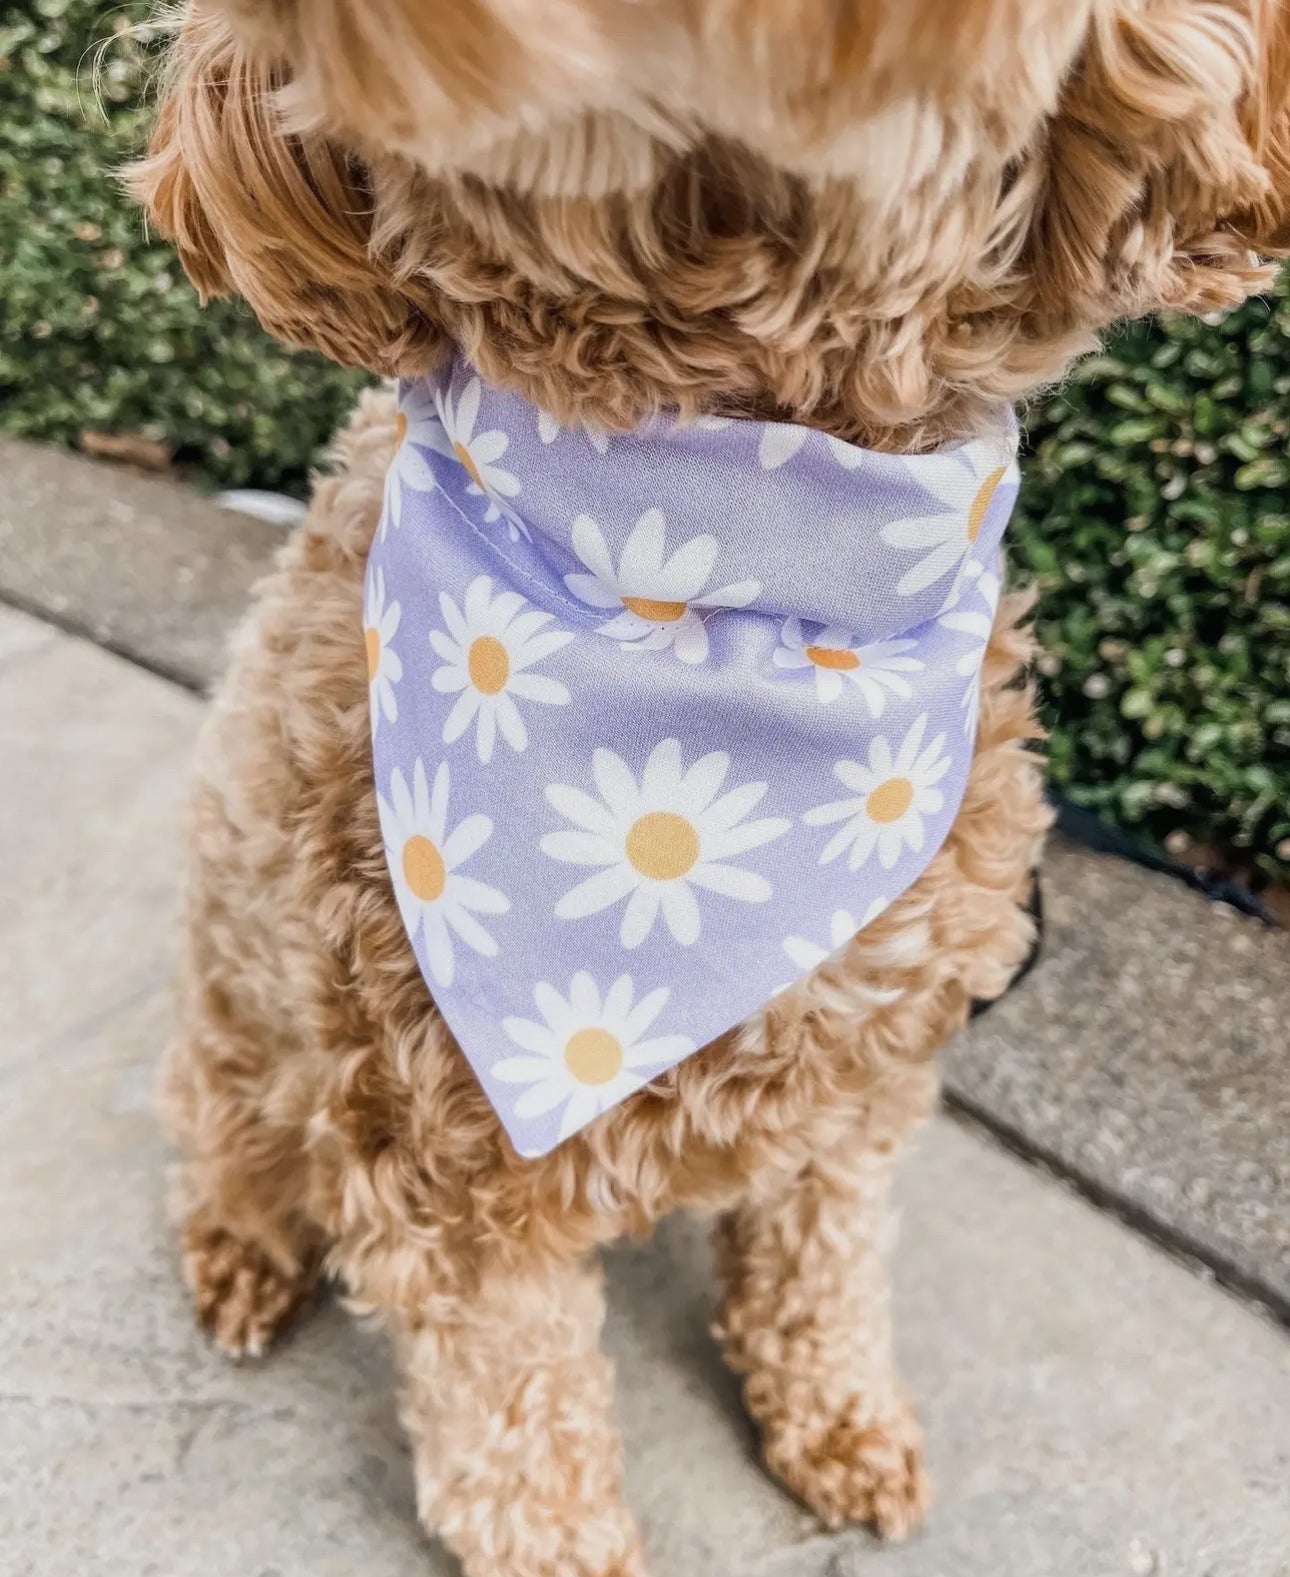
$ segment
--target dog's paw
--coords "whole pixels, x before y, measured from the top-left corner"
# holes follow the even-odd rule
[[[198,1322],[225,1354],[234,1359],[261,1357],[275,1337],[280,1334],[309,1299],[317,1282],[312,1268],[285,1275],[262,1251],[219,1228],[189,1226],[186,1237],[183,1267]]]
[[[930,1484],[922,1463],[922,1432],[911,1410],[903,1406],[877,1417],[854,1403],[833,1414],[787,1422],[769,1432],[764,1446],[768,1467],[831,1529],[850,1522],[871,1524],[883,1539],[901,1540],[919,1528],[930,1503]]]
[[[443,1520],[422,1515],[423,1524],[432,1535],[444,1539],[461,1560],[463,1577],[648,1577],[641,1543],[634,1524],[626,1513],[612,1508],[579,1508],[577,1490],[560,1511],[570,1519],[562,1526],[554,1526],[546,1516],[539,1521],[530,1517],[521,1492],[495,1507],[499,1521],[478,1520],[479,1510],[492,1511],[477,1501],[471,1509],[471,1526],[465,1527],[452,1512]]]

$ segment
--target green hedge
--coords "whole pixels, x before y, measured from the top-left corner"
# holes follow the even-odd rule
[[[1284,294],[1251,302],[1222,321],[1174,320],[1125,332],[1033,414],[1013,562],[1038,580],[1053,778],[1071,797],[1116,821],[1162,838],[1174,827],[1255,860],[1268,877],[1290,877],[1290,486],[1290,302]]]
[[[83,430],[138,432],[166,443],[211,482],[302,489],[318,443],[348,409],[360,380],[315,358],[290,355],[259,334],[245,308],[222,301],[203,311],[168,246],[145,239],[139,214],[123,197],[112,175],[144,148],[156,40],[125,31],[149,12],[146,0],[120,7],[83,0],[0,0],[0,428],[21,436],[75,444]]]
[[[1068,794],[1124,825],[1163,838],[1172,828],[1250,854],[1269,877],[1290,878],[1290,465],[1290,306],[1283,297],[1251,304],[1222,323],[1177,322],[1127,333],[1030,417],[1032,445],[1012,558],[1039,579],[1054,779]],[[0,428],[26,436],[75,444],[82,430],[139,431],[169,444],[206,482],[303,488],[311,458],[349,406],[360,378],[273,346],[236,304],[218,303],[202,312],[167,247],[152,244],[108,175],[141,149],[148,119],[147,84],[156,41],[123,30],[148,12],[144,0],[117,9],[80,0],[25,0],[0,10]],[[108,38],[96,87],[94,44]]]

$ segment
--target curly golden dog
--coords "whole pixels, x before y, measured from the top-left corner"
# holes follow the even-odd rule
[[[1290,9],[1285,0],[191,0],[174,33],[153,145],[137,187],[204,293],[239,292],[276,336],[384,374],[422,375],[457,346],[489,383],[521,394],[563,423],[623,431],[659,411],[791,419],[882,451],[917,452],[978,431],[988,412],[1053,381],[1116,319],[1166,307],[1208,313],[1257,291],[1288,236]],[[165,1111],[182,1151],[183,1253],[199,1319],[230,1354],[258,1354],[327,1271],[386,1323],[397,1350],[421,1516],[476,1577],[638,1577],[643,1551],[622,1494],[595,1248],[683,1206],[714,1213],[723,1298],[717,1326],[776,1475],[830,1527],[855,1518],[897,1538],[917,1526],[929,1501],[918,1428],[893,1364],[885,1259],[888,1187],[896,1155],[935,1100],[935,1055],[977,1000],[1002,992],[1032,942],[1024,902],[1045,825],[1022,595],[1004,598],[986,659],[977,747],[962,812],[922,878],[815,975],[539,1160],[518,1157],[427,991],[399,916],[383,856],[371,766],[361,587],[395,431],[392,397],[366,396],[252,615],[204,733],[192,826],[192,881],[181,1027],[165,1069]]]

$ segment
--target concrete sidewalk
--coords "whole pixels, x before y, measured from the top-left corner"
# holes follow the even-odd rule
[[[229,1367],[205,1346],[189,1322],[160,1205],[165,1156],[147,1110],[154,1063],[167,1029],[184,775],[202,703],[179,688],[33,619],[0,609],[0,757],[5,763],[0,840],[0,1203],[0,1577],[407,1577],[453,1569],[418,1533],[383,1345],[326,1307],[264,1366]],[[901,1349],[927,1427],[939,1494],[929,1531],[907,1547],[883,1551],[860,1532],[827,1538],[760,1473],[736,1393],[707,1336],[712,1291],[701,1232],[672,1222],[653,1245],[611,1255],[612,1325],[633,1497],[659,1577],[1128,1577],[1287,1577],[1290,1571],[1290,1341],[1284,1331],[973,1131],[941,1119],[907,1170],[898,1281]]]

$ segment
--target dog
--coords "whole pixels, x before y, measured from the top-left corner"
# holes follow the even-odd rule
[[[630,434],[652,419],[794,421],[880,453],[916,456],[981,432],[995,411],[1056,382],[1114,321],[1159,309],[1216,312],[1259,290],[1290,235],[1290,6],[1279,0],[476,0],[191,0],[172,37],[153,142],[134,184],[201,292],[242,294],[273,335],[380,374],[423,379],[453,354],[566,429]],[[768,1468],[830,1528],[855,1519],[894,1539],[918,1527],[929,1499],[919,1430],[893,1362],[886,1270],[888,1184],[899,1152],[935,1103],[935,1056],[977,1002],[1002,993],[1033,941],[1025,902],[1046,825],[1024,593],[1003,596],[983,659],[975,751],[954,825],[915,882],[807,978],[542,1156],[518,1155],[425,984],[386,869],[372,761],[362,585],[397,437],[394,396],[365,395],[299,528],[264,585],[204,731],[192,815],[192,876],[179,1034],[164,1063],[164,1110],[178,1146],[184,1269],[200,1321],[230,1355],[259,1355],[328,1273],[389,1329],[398,1356],[420,1517],[476,1577],[639,1577],[644,1554],[622,1497],[595,1249],[682,1206],[713,1214],[722,1299],[716,1330],[759,1427]]]

